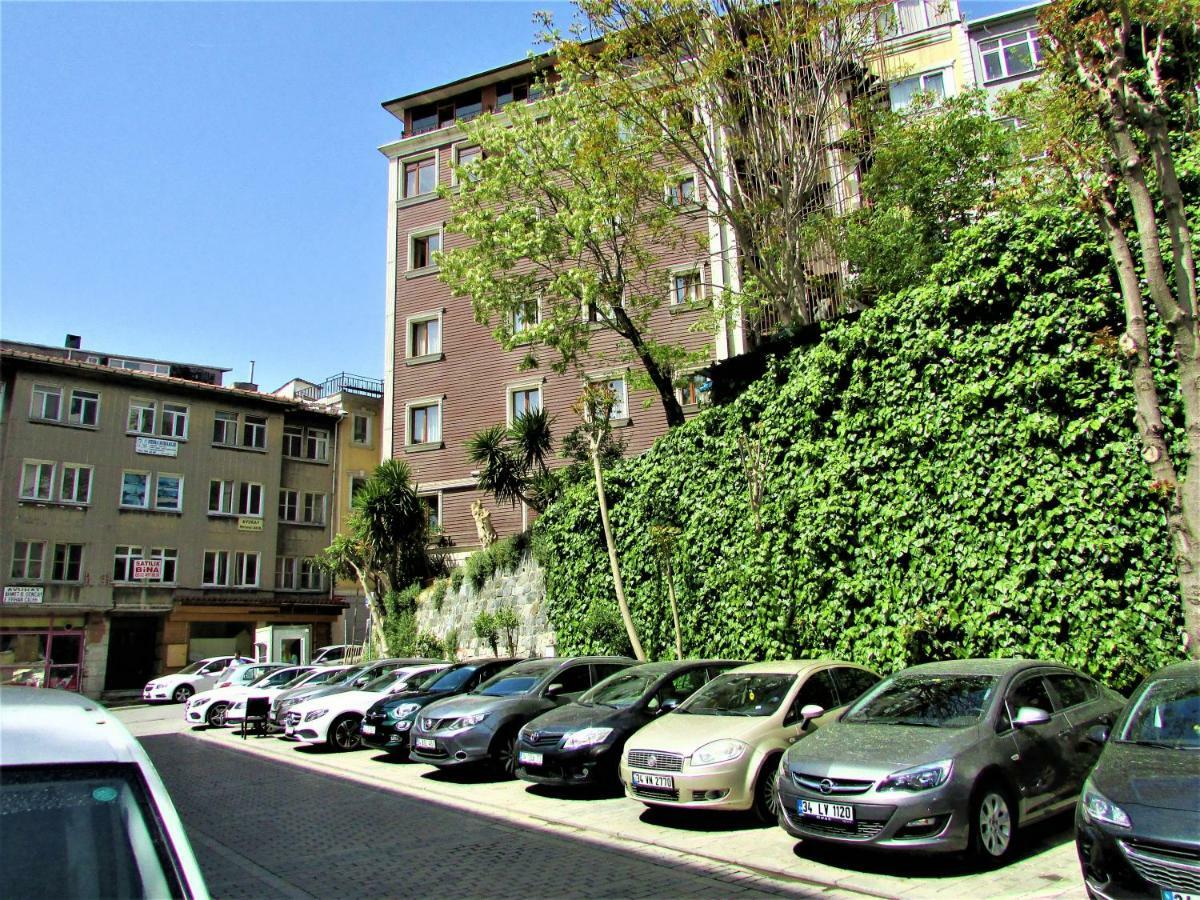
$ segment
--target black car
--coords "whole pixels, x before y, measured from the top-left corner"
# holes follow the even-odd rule
[[[400,755],[407,754],[409,747],[409,732],[420,709],[435,701],[471,691],[483,682],[521,660],[516,658],[487,658],[461,662],[444,670],[431,682],[418,691],[409,691],[388,695],[375,702],[368,710],[362,724],[361,739],[363,745]]]
[[[1094,728],[1092,738],[1105,743],[1102,755],[1084,784],[1076,814],[1076,844],[1089,897],[1100,898],[1150,897],[1167,898],[1200,895],[1200,661],[1171,665],[1152,674],[1134,693],[1112,729]]]
[[[618,768],[625,742],[631,735],[656,717],[672,710],[720,672],[746,664],[740,661],[710,660],[685,660],[642,664],[625,669],[599,683],[575,702],[549,711],[529,722],[518,733],[516,774],[524,781],[559,786],[619,783]]]

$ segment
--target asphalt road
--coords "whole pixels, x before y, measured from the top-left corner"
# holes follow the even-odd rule
[[[394,897],[515,898],[568,897],[709,897],[797,895],[792,886],[725,869],[704,870],[629,853],[609,846],[524,827],[242,753],[177,734],[147,735],[140,739],[166,783],[189,834],[212,895],[218,898],[318,897],[323,898]]]

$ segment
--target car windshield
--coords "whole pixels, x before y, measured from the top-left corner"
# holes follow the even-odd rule
[[[366,665],[352,667],[348,669],[341,671],[338,675],[332,676],[323,683],[329,684],[340,684],[349,682],[367,672],[370,667]]]
[[[439,693],[451,692],[457,690],[467,683],[477,670],[477,666],[465,665],[435,672],[429,680],[421,685],[422,690]]]
[[[779,709],[797,678],[796,674],[750,673],[725,673],[711,680],[686,701],[675,712],[679,714],[764,717],[771,715]]]
[[[977,724],[987,710],[998,683],[996,675],[935,674],[895,675],[881,683],[857,702],[840,721],[853,723],[922,726],[944,728],[962,728]]]
[[[1130,710],[1119,730],[1116,741],[1183,750],[1200,750],[1200,677],[1186,675],[1181,677],[1166,677],[1147,683],[1130,702]]]
[[[535,686],[550,672],[558,667],[560,660],[538,660],[519,664],[498,674],[482,684],[473,692],[490,696],[505,696],[525,693]]]
[[[437,679],[442,673],[444,669],[432,669],[432,670],[411,675],[405,681],[405,690],[410,691],[427,689],[428,685]]]
[[[173,674],[184,675],[192,674],[196,672],[205,665],[205,661],[198,661],[192,663],[175,673]]]
[[[581,697],[578,702],[582,705],[589,706],[597,705],[623,709],[628,708],[635,704],[658,679],[663,672],[660,666],[647,671],[641,666],[619,672],[602,681]]]
[[[345,675],[347,670],[332,669],[319,669],[316,671],[308,674],[297,680],[297,684],[321,685],[324,684],[336,683],[341,680]]]
[[[250,686],[257,687],[276,687],[285,685],[297,680],[297,671],[293,669],[285,669],[272,672],[264,676],[255,682]]]
[[[0,787],[0,825],[5,837],[0,843],[0,863],[6,895],[14,897],[79,897],[105,895],[128,897],[183,897],[175,866],[167,854],[169,846],[135,765],[64,765],[43,766],[6,768]]]
[[[396,670],[388,670],[383,673],[378,675],[360,687],[359,689],[366,692],[381,693],[386,692],[397,680]]]

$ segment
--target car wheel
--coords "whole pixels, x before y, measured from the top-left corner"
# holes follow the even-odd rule
[[[518,730],[514,728],[501,733],[497,738],[493,746],[492,758],[497,772],[507,778],[516,778]]]
[[[779,757],[774,756],[767,759],[760,772],[755,784],[753,811],[756,817],[763,823],[775,824],[778,820],[780,805],[780,799],[777,786]]]
[[[348,751],[356,749],[361,745],[361,723],[358,717],[353,715],[344,715],[335,720],[330,726],[328,742],[333,749],[340,751]]]
[[[209,709],[206,715],[206,722],[209,727],[218,728],[224,727],[226,723],[225,720],[229,704],[227,703],[214,703]]]
[[[977,789],[971,807],[971,848],[977,858],[988,863],[998,864],[1006,860],[1011,854],[1014,844],[1016,821],[1013,804],[1008,793],[1001,785],[991,782],[983,785]]]
[[[178,687],[174,692],[172,696],[174,701],[180,703],[185,703],[194,695],[194,690],[190,685],[184,684]]]

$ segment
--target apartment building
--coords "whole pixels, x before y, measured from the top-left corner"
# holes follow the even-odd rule
[[[340,413],[308,401],[264,394],[248,383],[224,388],[221,369],[87,352],[71,339],[67,348],[0,344],[0,484],[5,512],[0,548],[5,560],[0,572],[0,681],[61,686],[90,693],[140,688],[149,678],[205,656],[228,652],[305,660],[313,646],[331,642],[332,627],[344,608],[312,560],[330,542],[336,493],[334,451]]]
[[[1041,2],[1004,12],[970,20],[967,24],[975,83],[986,90],[990,101],[995,101],[1002,93],[1039,76],[1043,61],[1040,34],[1037,16],[1046,3]]]

